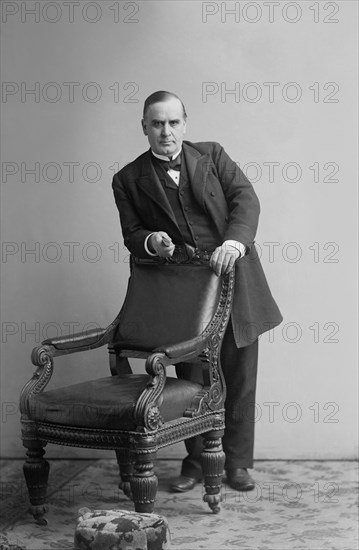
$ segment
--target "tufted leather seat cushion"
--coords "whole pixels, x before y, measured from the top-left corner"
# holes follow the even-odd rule
[[[217,308],[219,302],[222,282],[207,265],[144,264],[134,264],[124,305],[122,309],[119,326],[114,339],[115,346],[122,349],[151,350],[168,345],[182,342],[200,336],[211,320]]]
[[[133,418],[133,410],[137,400],[149,379],[148,375],[141,375],[128,374],[107,377],[52,390],[33,395],[30,399],[30,418],[37,421],[72,426],[94,428],[131,430],[136,428]],[[186,408],[190,406],[193,398],[203,387],[199,384],[167,376],[166,384],[163,393],[163,402],[159,408],[165,422],[181,417]]]

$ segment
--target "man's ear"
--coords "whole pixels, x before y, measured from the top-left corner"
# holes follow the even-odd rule
[[[184,127],[183,134],[186,134],[186,119],[184,122]]]
[[[144,120],[143,118],[141,121],[141,122],[144,135],[146,136],[148,135],[145,121]]]

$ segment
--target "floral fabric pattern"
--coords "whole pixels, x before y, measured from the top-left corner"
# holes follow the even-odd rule
[[[203,490],[200,483],[189,493],[170,493],[169,488],[171,481],[180,471],[180,460],[157,460],[155,468],[159,481],[155,513],[167,519],[170,532],[170,548],[176,550],[304,550],[358,550],[358,520],[357,463],[353,461],[257,461],[252,474],[256,481],[256,489],[247,493],[235,492],[223,482],[221,512],[214,516],[202,500]],[[50,461],[48,526],[38,526],[26,511],[28,507],[28,496],[22,472],[22,460],[11,461],[2,461],[2,472],[1,479],[2,495],[0,507],[3,533],[11,545],[30,550],[73,550],[75,532],[79,509],[86,507],[92,510],[119,510],[130,513],[134,510],[132,502],[118,488],[119,477],[116,460],[64,460]]]

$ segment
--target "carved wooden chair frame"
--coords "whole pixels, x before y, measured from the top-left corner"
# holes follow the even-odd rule
[[[220,365],[220,350],[223,337],[230,315],[234,282],[234,271],[223,277],[219,302],[211,321],[200,336],[186,343],[179,355],[177,346],[167,347],[166,351],[142,352],[115,348],[113,339],[121,314],[105,329],[95,330],[66,337],[45,340],[41,345],[33,349],[31,357],[32,363],[37,367],[32,377],[22,390],[20,403],[23,445],[27,448],[27,459],[24,465],[24,473],[28,488],[31,505],[29,509],[38,523],[46,524],[45,514],[48,508],[46,504],[46,490],[49,471],[49,464],[44,457],[46,443],[89,448],[115,450],[120,470],[121,480],[120,486],[128,496],[133,497],[136,512],[153,512],[158,483],[153,464],[157,450],[201,433],[204,438],[204,449],[201,456],[204,478],[205,493],[203,499],[216,514],[219,510],[221,495],[221,484],[224,462],[221,439],[225,425],[224,414],[225,385]],[[146,359],[145,368],[150,377],[147,385],[135,404],[134,416],[137,427],[135,431],[111,429],[92,429],[75,426],[66,426],[32,419],[29,406],[30,397],[44,391],[52,376],[55,357],[97,348],[108,345],[112,375],[122,373],[123,358],[133,357]],[[208,373],[202,390],[196,395],[191,407],[184,411],[183,416],[175,421],[163,423],[158,405],[166,382],[166,367],[199,358],[204,372]],[[197,265],[208,264],[208,258],[195,258],[188,259],[177,258],[176,262]]]

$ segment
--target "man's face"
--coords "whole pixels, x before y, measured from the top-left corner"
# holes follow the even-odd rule
[[[153,151],[158,154],[171,157],[180,150],[186,129],[186,120],[184,119],[182,106],[180,101],[176,98],[171,98],[167,100],[150,105],[146,112],[145,118],[142,121],[143,132],[148,138],[149,143]]]

